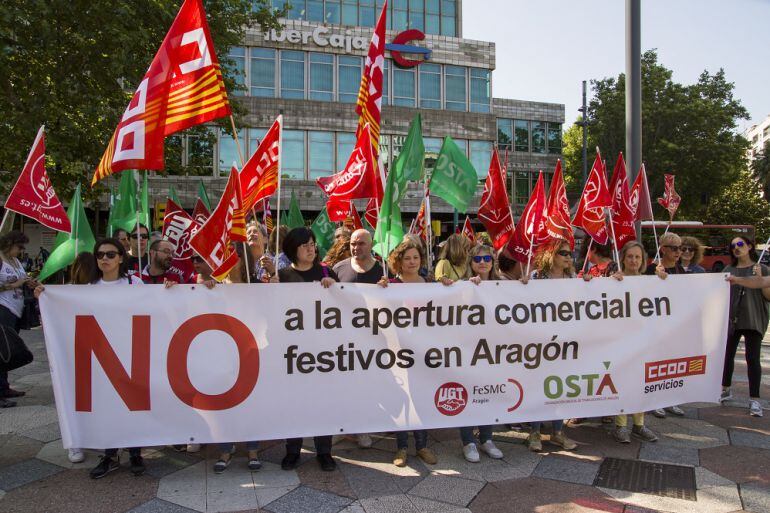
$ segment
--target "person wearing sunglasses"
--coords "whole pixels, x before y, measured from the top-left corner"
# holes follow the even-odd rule
[[[703,258],[704,248],[699,239],[689,236],[683,236],[682,241],[680,263],[686,274],[690,274],[705,273],[705,269],[700,265],[699,265]]]
[[[147,252],[147,248],[149,240],[149,230],[145,225],[139,224],[138,231],[135,227],[129,234],[130,249],[129,249],[126,263],[128,275],[140,275],[142,269],[139,268],[139,260],[141,254],[142,268],[148,261]]]
[[[591,265],[584,271],[579,271],[578,276],[589,282],[592,278],[612,276],[618,269],[617,263],[612,260],[612,247],[609,243],[605,244],[599,244],[595,242],[591,242],[590,236],[586,236],[583,241],[582,247],[585,251],[584,257]]]
[[[767,284],[768,278],[763,278],[770,275],[770,268],[758,263],[758,259],[753,240],[743,236],[735,236],[731,242],[731,264],[724,268],[724,272],[729,273],[731,282],[729,323],[722,383],[723,390],[720,399],[721,403],[732,399],[731,385],[734,368],[734,360],[741,337],[744,341],[749,385],[749,412],[752,416],[763,417],[763,409],[759,401],[762,370],[760,356],[762,340],[768,326],[770,297],[770,287],[753,288]]]
[[[680,262],[680,258],[682,253],[682,239],[676,234],[672,232],[666,232],[659,238],[660,252],[660,257],[659,261],[650,263],[646,268],[644,274],[649,275],[654,275],[656,274],[665,279],[668,274],[685,274],[685,271]]]
[[[188,283],[189,277],[185,276],[181,271],[172,267],[174,255],[176,249],[173,243],[165,239],[159,239],[151,242],[148,261],[141,274],[142,281],[147,284]]]

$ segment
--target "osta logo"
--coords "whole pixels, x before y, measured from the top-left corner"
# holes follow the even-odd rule
[[[453,416],[462,412],[467,404],[468,400],[468,393],[465,387],[461,384],[454,382],[449,382],[440,386],[435,393],[434,400],[435,405],[439,412],[448,416]]]

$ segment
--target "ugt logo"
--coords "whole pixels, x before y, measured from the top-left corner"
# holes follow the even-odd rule
[[[447,416],[454,416],[462,412],[467,404],[468,400],[468,393],[465,387],[461,384],[454,382],[449,382],[440,386],[435,393],[434,400],[435,405],[439,412]]]

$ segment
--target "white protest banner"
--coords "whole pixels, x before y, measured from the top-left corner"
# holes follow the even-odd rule
[[[727,325],[729,288],[722,275],[625,278],[621,283],[613,279],[500,282],[407,285],[393,283],[386,289],[371,285],[336,284],[326,291],[318,283],[198,286],[48,286],[40,302],[64,446],[99,448],[272,439],[303,436],[481,425],[630,413],[694,401],[716,401],[719,396]]]

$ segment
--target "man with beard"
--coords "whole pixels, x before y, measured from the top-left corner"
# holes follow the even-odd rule
[[[174,272],[170,271],[175,249],[174,245],[169,241],[164,239],[160,239],[153,242],[150,247],[149,256],[149,263],[144,267],[141,277],[142,281],[146,284],[163,284],[167,282],[186,283],[187,281]]]

